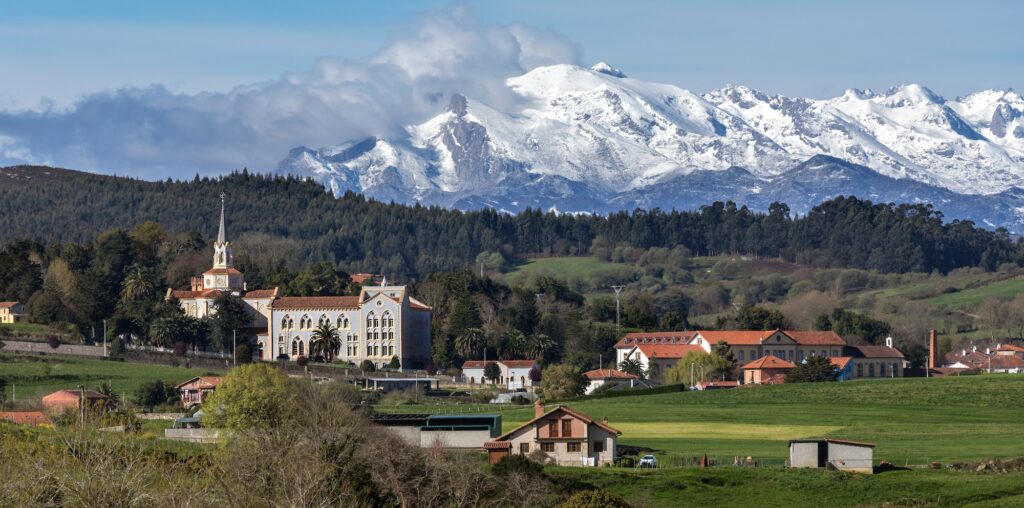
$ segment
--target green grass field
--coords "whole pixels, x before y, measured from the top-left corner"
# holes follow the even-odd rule
[[[1011,299],[1017,295],[1024,292],[1024,278],[1016,278],[995,282],[979,287],[941,295],[923,300],[930,304],[943,307],[956,309],[977,306],[990,297],[995,297],[1003,299]]]
[[[1024,456],[1024,440],[1009,437],[1024,432],[1024,375],[988,375],[925,379],[869,380],[839,383],[782,385],[712,392],[687,392],[573,401],[569,405],[595,418],[608,417],[610,424],[623,432],[619,443],[650,448],[669,461],[706,454],[722,463],[731,463],[734,456],[750,456],[766,462],[780,463],[788,457],[788,439],[811,437],[833,437],[876,443],[875,460],[889,460],[897,465]],[[531,406],[501,410],[504,431],[513,428],[532,417]],[[400,406],[402,412],[488,411],[487,406]]]
[[[581,278],[585,279],[602,272],[629,272],[639,270],[635,267],[619,263],[614,263],[598,260],[592,257],[580,257],[567,256],[563,257],[536,258],[519,265],[506,274],[506,279],[512,281],[537,274],[550,274],[568,280]]]
[[[6,381],[5,395],[7,400],[12,400],[12,390],[16,390],[17,400],[38,399],[50,392],[65,388],[75,388],[81,384],[90,389],[109,381],[116,393],[124,392],[130,398],[138,386],[145,382],[157,379],[176,384],[209,371],[206,369],[192,369],[163,365],[113,361],[77,357],[48,355],[24,355],[0,353],[0,377]]]
[[[852,506],[909,507],[971,507],[978,508],[1024,506],[1024,473],[978,474],[925,469],[887,472],[871,476],[811,470],[786,470],[770,468],[691,468],[648,470],[627,470],[616,468],[574,468],[563,467],[547,469],[550,476],[578,488],[601,488],[615,492],[637,507],[755,507],[815,508],[823,506],[840,507]]]

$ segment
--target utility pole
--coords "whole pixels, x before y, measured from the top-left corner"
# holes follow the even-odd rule
[[[612,285],[611,288],[615,291],[616,305],[616,321],[617,333],[620,333],[620,292],[624,289],[625,285]]]
[[[103,322],[103,356],[106,357],[108,356],[107,347],[107,330],[106,319],[104,319]]]
[[[86,399],[83,385],[79,385],[78,387],[80,391],[80,413],[81,425],[84,429],[85,424],[86,406]]]
[[[236,352],[237,348],[236,341],[236,330],[233,330],[233,340],[232,361],[232,366],[236,365],[236,357],[237,353]]]

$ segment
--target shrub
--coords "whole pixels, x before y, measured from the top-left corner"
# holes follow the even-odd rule
[[[59,338],[55,336],[50,336],[47,340],[48,345],[53,349],[57,349],[61,344],[61,342]]]
[[[183,356],[186,354],[188,346],[184,341],[178,341],[174,343],[173,350],[173,354],[177,356]]]
[[[376,370],[375,364],[369,360],[363,360],[360,364],[360,370],[367,372],[375,372]]]
[[[498,476],[505,476],[513,472],[518,472],[530,476],[543,476],[543,466],[536,462],[530,460],[526,456],[520,455],[507,455],[492,467],[492,472]]]
[[[304,367],[308,365],[309,359],[305,356],[300,356],[296,358],[296,363],[300,366]]]
[[[616,494],[603,490],[590,490],[576,493],[560,506],[563,508],[630,508],[629,504]]]

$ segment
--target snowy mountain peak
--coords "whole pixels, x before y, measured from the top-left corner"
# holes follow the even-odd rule
[[[278,165],[281,172],[318,178],[337,194],[352,189],[380,199],[470,208],[485,206],[512,211],[528,207],[586,212],[612,206],[675,206],[682,195],[705,199],[725,190],[764,199],[782,185],[807,199],[818,199],[810,181],[838,191],[862,195],[859,185],[870,179],[881,197],[891,189],[926,186],[931,195],[998,195],[1024,185],[1024,100],[1015,92],[987,90],[949,101],[920,85],[901,85],[883,93],[852,89],[833,99],[814,99],[768,94],[746,86],[731,85],[700,95],[675,86],[622,78],[609,64],[588,68],[571,65],[544,66],[506,80],[507,92],[500,106],[455,93],[431,115],[395,136],[363,138],[320,149],[296,148]],[[775,196],[785,202],[796,198]]]
[[[598,63],[591,67],[591,70],[608,75],[619,78],[623,78],[627,77],[621,70],[617,69],[602,61]]]

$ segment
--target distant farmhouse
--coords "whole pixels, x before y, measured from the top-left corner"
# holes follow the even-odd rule
[[[754,330],[719,330],[714,331],[664,332],[641,332],[627,334],[615,344],[617,364],[629,359],[637,359],[653,378],[659,378],[682,358],[693,351],[710,353],[719,342],[728,344],[737,360],[738,368],[737,377],[747,384],[776,384],[784,381],[786,372],[808,358],[816,356],[829,358],[840,370],[840,379],[903,377],[905,362],[903,354],[893,347],[890,338],[885,346],[852,346],[833,331],[807,331],[785,330],[760,331]]]
[[[617,439],[621,432],[608,425],[607,420],[599,421],[565,406],[558,406],[548,411],[539,400],[535,405],[534,419],[484,444],[490,463],[495,464],[508,455],[521,455],[544,460],[560,465],[581,466],[593,466],[613,463],[617,456]]]
[[[976,346],[970,350],[964,349],[948,353],[942,363],[942,370],[952,373],[959,371],[971,369],[994,373],[1024,373],[1024,347],[1012,344],[1000,343],[993,348],[989,346],[980,352]]]
[[[198,318],[213,314],[215,299],[226,292],[239,297],[246,303],[250,317],[249,327],[238,331],[240,338],[253,338],[257,345],[257,356],[260,360],[293,359],[309,355],[313,333],[322,323],[337,328],[342,344],[336,352],[336,359],[357,363],[368,360],[379,368],[388,365],[393,357],[397,357],[403,369],[424,367],[429,360],[432,311],[430,307],[410,296],[405,286],[389,285],[384,278],[378,286],[363,286],[358,296],[331,296],[299,297],[281,296],[279,289],[248,289],[242,273],[234,267],[232,246],[227,240],[223,196],[218,235],[214,247],[213,267],[194,279],[189,290],[167,289],[167,300],[177,300],[187,315]],[[376,277],[370,274],[359,274],[364,282],[373,282]]]
[[[27,313],[24,304],[14,301],[8,302],[0,302],[0,324],[13,324],[24,320]]]

